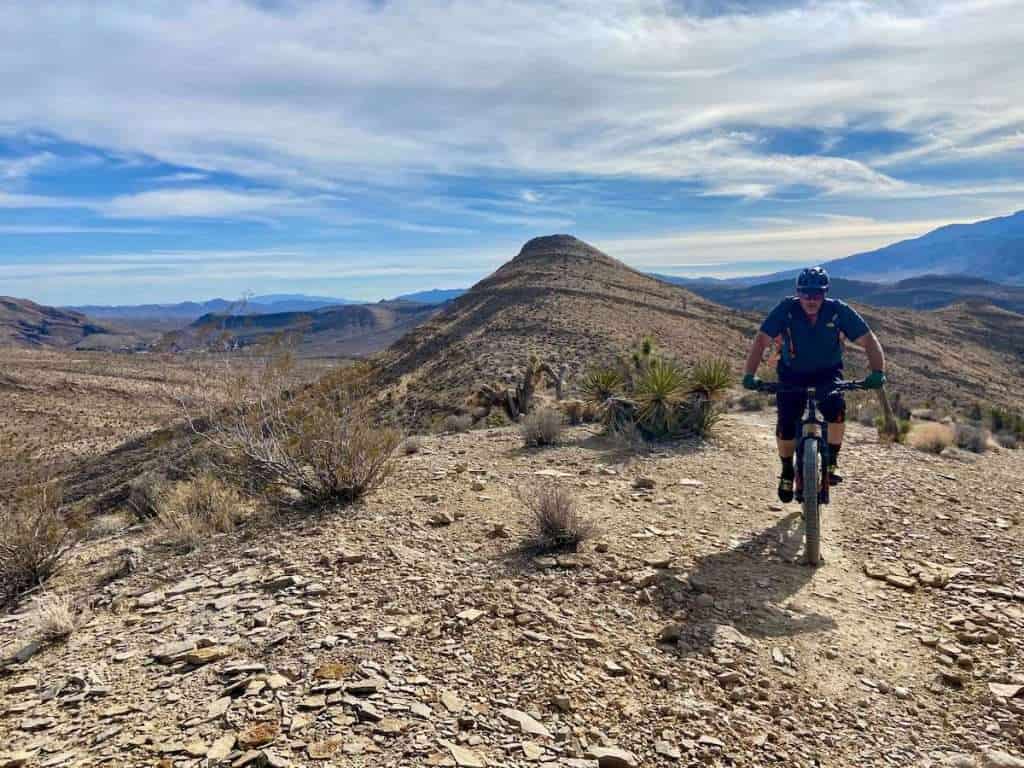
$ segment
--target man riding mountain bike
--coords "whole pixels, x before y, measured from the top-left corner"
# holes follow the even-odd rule
[[[845,433],[845,401],[842,393],[834,389],[843,377],[843,336],[866,351],[871,372],[864,382],[864,388],[879,389],[886,383],[884,353],[878,340],[859,313],[842,301],[826,297],[830,286],[828,274],[821,266],[802,270],[796,281],[796,296],[784,299],[766,317],[753,343],[746,361],[743,387],[756,391],[762,382],[755,374],[765,351],[776,338],[780,339],[781,353],[777,369],[779,382],[788,387],[816,387],[821,411],[828,423],[829,483],[835,485],[843,480],[838,474],[837,460]],[[778,449],[782,466],[777,496],[784,503],[794,499],[796,434],[806,402],[806,395],[787,389],[776,394],[778,414],[776,432]]]

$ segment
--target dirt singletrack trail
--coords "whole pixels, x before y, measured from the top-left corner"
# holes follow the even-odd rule
[[[679,442],[638,453],[611,445],[592,425],[567,429],[559,447],[526,450],[516,427],[427,436],[419,453],[399,456],[395,476],[358,508],[298,517],[216,538],[189,556],[160,550],[144,528],[83,544],[71,568],[52,585],[94,603],[95,617],[65,644],[50,646],[0,673],[0,753],[27,750],[52,766],[258,764],[360,768],[387,766],[783,766],[787,768],[964,765],[991,749],[1021,755],[1024,678],[1024,561],[1021,557],[1024,451],[942,458],[879,443],[873,430],[851,424],[840,464],[845,480],[823,512],[823,567],[801,566],[802,533],[797,506],[777,503],[773,415],[728,414],[709,443]],[[519,549],[530,519],[515,491],[548,481],[570,487],[599,532],[576,553],[536,557]],[[99,589],[95,579],[118,550],[130,544],[141,551],[138,571]],[[0,622],[0,658],[21,645],[27,613]]]

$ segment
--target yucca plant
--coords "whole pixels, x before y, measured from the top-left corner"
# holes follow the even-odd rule
[[[715,399],[732,386],[733,382],[733,373],[728,363],[722,359],[706,359],[697,362],[690,371],[690,391],[696,393],[704,395],[708,399]]]
[[[580,389],[584,402],[595,406],[600,407],[610,398],[619,396],[623,393],[624,380],[620,371],[610,367],[604,367],[589,370],[581,382]]]
[[[646,370],[637,380],[634,395],[638,406],[637,419],[639,426],[650,435],[657,437],[664,437],[677,433],[680,423],[680,407],[683,403],[688,392],[688,377],[675,361],[658,358],[651,360]]]

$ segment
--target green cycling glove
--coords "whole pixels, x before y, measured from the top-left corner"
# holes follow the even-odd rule
[[[743,379],[742,384],[745,389],[756,391],[761,383],[761,380],[754,374],[746,374]]]
[[[871,372],[864,380],[864,386],[868,389],[881,389],[887,381],[886,374],[882,371],[876,371]]]

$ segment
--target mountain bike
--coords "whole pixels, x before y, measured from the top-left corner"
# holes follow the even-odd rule
[[[805,558],[808,565],[817,566],[821,562],[820,525],[820,507],[830,501],[828,430],[828,424],[818,413],[819,396],[815,387],[794,386],[771,382],[760,382],[758,391],[775,394],[780,393],[798,393],[806,395],[806,407],[797,430],[795,496],[802,504],[805,533]],[[849,391],[866,389],[863,381],[840,381],[820,397],[826,398],[835,392]]]

